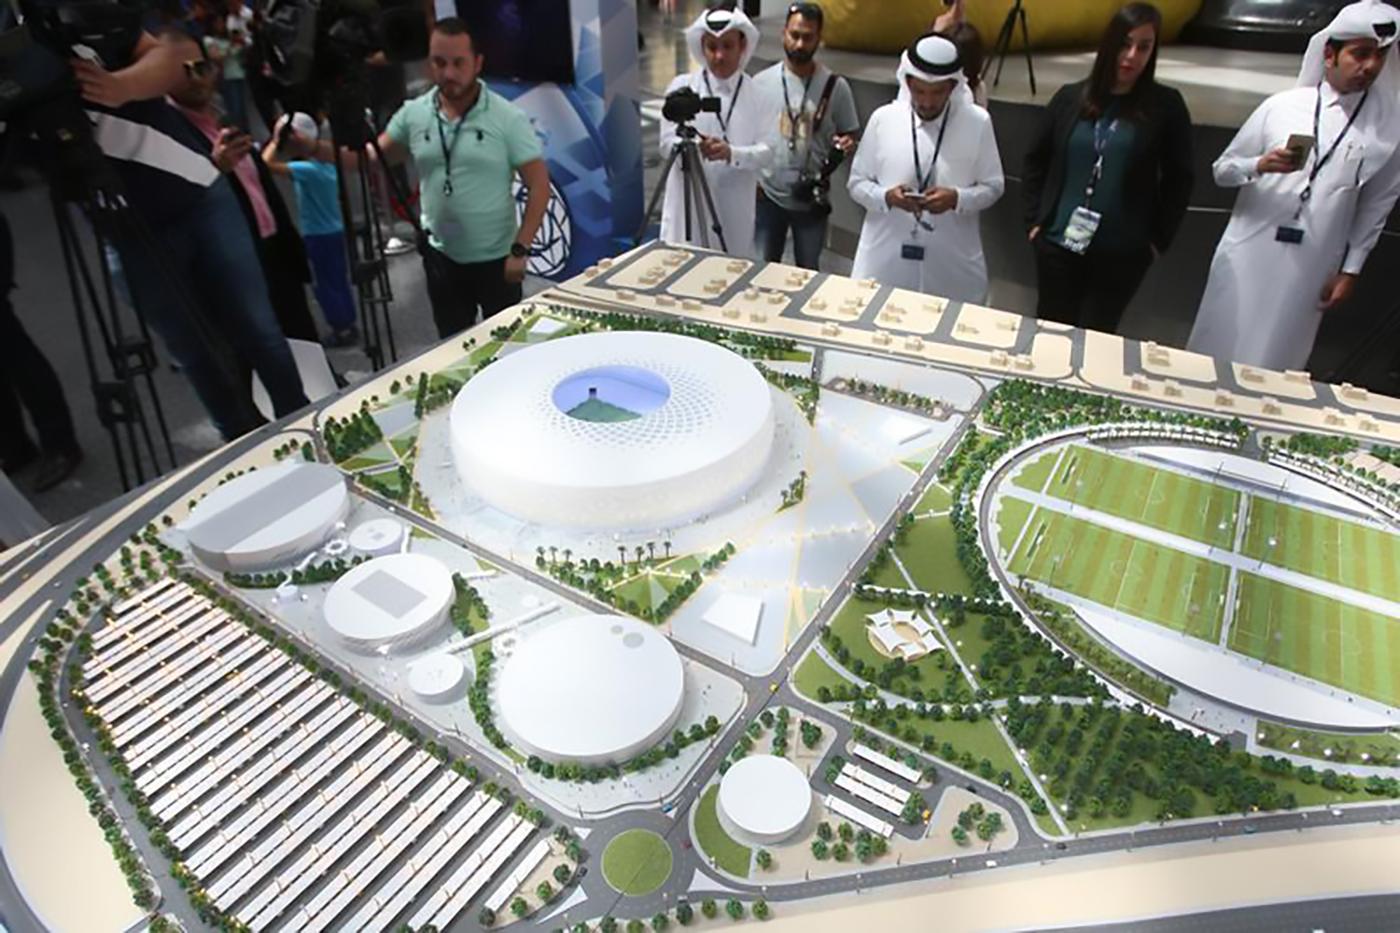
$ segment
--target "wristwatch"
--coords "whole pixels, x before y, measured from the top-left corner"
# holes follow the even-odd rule
[[[529,248],[515,241],[510,248],[510,255],[514,258],[524,258],[529,256]]]

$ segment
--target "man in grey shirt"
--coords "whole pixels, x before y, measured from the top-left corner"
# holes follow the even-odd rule
[[[786,61],[771,66],[755,77],[755,86],[775,115],[772,146],[775,158],[761,178],[756,219],[756,243],[763,258],[770,262],[782,260],[789,227],[792,231],[796,265],[815,271],[824,244],[830,211],[829,175],[856,145],[860,124],[849,84],[814,59],[820,45],[824,18],[820,5],[809,2],[797,2],[789,6],[783,36]]]

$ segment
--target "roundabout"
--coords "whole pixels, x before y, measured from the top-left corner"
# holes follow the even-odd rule
[[[651,830],[633,829],[618,835],[609,842],[602,854],[602,871],[610,887],[625,896],[645,896],[659,889],[671,875],[673,859],[671,850],[665,839]]]

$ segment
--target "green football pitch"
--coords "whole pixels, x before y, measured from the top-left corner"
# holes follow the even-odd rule
[[[1225,566],[1052,511],[1037,508],[1008,567],[1013,573],[1061,589],[1102,605],[1210,641],[1219,640],[1229,573]]]
[[[1073,445],[1050,453],[1030,465],[1015,479],[1014,484],[1110,515],[1218,547],[1232,547],[1240,494],[1232,489],[1082,445]],[[1050,477],[1047,459],[1054,472]]]
[[[1238,602],[1228,641],[1233,650],[1392,706],[1400,704],[1400,621],[1245,572],[1239,579]]]
[[[1311,510],[1251,496],[1243,548],[1245,556],[1400,603],[1400,536],[1378,529]]]

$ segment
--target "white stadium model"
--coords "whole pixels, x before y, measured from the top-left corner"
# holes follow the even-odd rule
[[[503,666],[496,693],[502,730],[519,750],[555,762],[572,762],[586,765],[621,764],[650,748],[669,735],[682,710],[685,688],[684,666],[670,641],[650,626],[621,616],[587,615],[565,619],[526,636]]]
[[[338,580],[325,596],[324,613],[328,625],[348,646],[362,653],[411,649],[441,636],[440,628],[448,616],[456,592],[450,572],[437,558],[417,554],[396,554],[370,560],[353,568]]]
[[[259,571],[286,564],[321,546],[348,512],[350,501],[344,478],[334,467],[297,461],[288,462],[246,473],[215,489],[197,505],[182,526],[192,551],[205,564],[216,571],[241,572]]]
[[[505,356],[474,377],[457,396],[450,418],[455,467],[467,485],[492,505],[518,518],[543,525],[609,529],[646,529],[678,525],[740,499],[764,469],[774,442],[774,407],[770,385],[749,361],[721,346],[693,338],[650,332],[611,332],[566,337]]]

